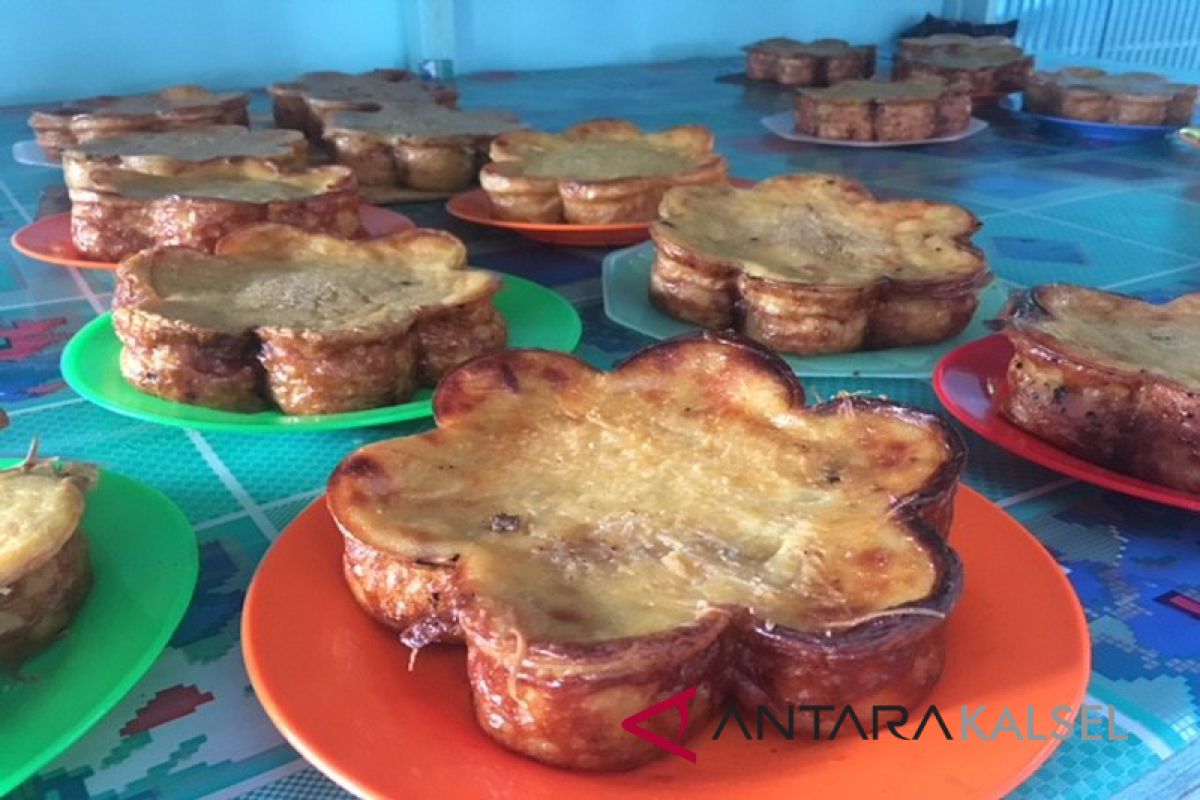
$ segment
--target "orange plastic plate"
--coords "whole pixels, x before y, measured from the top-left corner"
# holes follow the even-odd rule
[[[990,741],[924,735],[917,741],[840,737],[833,741],[744,740],[740,734],[711,741],[711,724],[685,742],[697,755],[696,765],[671,756],[627,773],[593,774],[551,768],[509,752],[486,736],[474,721],[461,647],[431,647],[421,652],[410,672],[407,652],[394,634],[374,622],[356,604],[342,578],[341,537],[321,498],[298,517],[277,540],[259,567],[246,599],[242,631],[244,655],[256,695],[287,739],[311,762],[346,789],[366,797],[479,797],[541,800],[673,797],[700,798],[825,796],[962,798],[1003,796],[1032,774],[1060,743],[1056,739],[1032,740],[1002,733]],[[1023,728],[1030,705],[1041,720],[1034,733],[1047,735],[1052,708],[1081,703],[1090,674],[1090,644],[1084,616],[1074,591],[1055,560],[1016,521],[975,492],[964,488],[958,494],[951,541],[965,564],[965,592],[948,625],[946,671],[927,703],[936,704],[957,737],[963,704],[988,707],[977,719],[991,732],[1002,707],[1008,706]]]
[[[112,270],[116,268],[116,263],[87,259],[75,249],[70,232],[70,214],[65,212],[40,218],[16,231],[11,238],[12,246],[20,253],[36,260],[59,266]],[[360,206],[360,219],[369,237],[375,238],[411,229],[416,226],[408,217],[388,209],[372,206]]]
[[[550,244],[569,246],[621,246],[643,241],[649,237],[649,222],[596,225],[583,225],[560,223],[541,223],[504,220],[495,218],[490,200],[484,190],[476,189],[455,196],[448,201],[446,208],[450,214],[462,220],[485,226],[510,230],[532,240]]]

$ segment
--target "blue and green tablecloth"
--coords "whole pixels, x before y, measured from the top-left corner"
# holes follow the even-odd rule
[[[196,523],[202,570],[193,606],[163,656],[129,696],[74,747],[15,793],[18,798],[181,798],[186,797],[319,798],[343,795],[285,744],[256,701],[241,661],[238,614],[253,570],[272,540],[322,489],[327,475],[344,454],[366,442],[421,430],[427,423],[337,433],[255,436],[190,432],[140,423],[95,408],[63,386],[56,363],[65,339],[109,304],[113,276],[101,271],[76,272],[32,261],[0,247],[0,405],[10,413],[13,428],[0,435],[0,455],[17,455],[37,433],[46,452],[90,461],[158,486]],[[479,74],[459,80],[463,106],[513,108],[531,125],[555,130],[587,118],[619,115],[651,128],[694,122],[711,127],[736,176],[757,179],[791,171],[830,171],[857,177],[882,196],[921,196],[964,204],[984,221],[977,239],[997,276],[1018,284],[1060,280],[1111,288],[1157,301],[1200,288],[1200,151],[1169,139],[1117,146],[1048,138],[1028,123],[996,110],[984,133],[952,144],[865,150],[799,145],[770,136],[758,118],[786,108],[786,96],[772,89],[714,81],[740,67],[730,59],[548,72]],[[967,434],[972,452],[966,481],[1020,519],[1057,557],[1083,601],[1094,642],[1090,702],[1114,705],[1124,741],[1069,740],[1015,796],[1024,798],[1167,797],[1200,783],[1200,620],[1172,597],[1200,598],[1200,516],[1091,488],[1027,463]],[[422,225],[449,229],[469,243],[473,264],[526,277],[557,289],[576,305],[585,323],[581,357],[605,368],[649,341],[605,319],[599,279],[603,249],[556,249],[452,220],[437,202],[400,207]],[[61,173],[4,160],[0,165],[0,220],[5,238],[41,212],[62,210]],[[939,405],[925,380],[804,379],[819,397],[841,390],[864,391],[931,408]],[[25,108],[0,110],[0,153],[28,136]]]

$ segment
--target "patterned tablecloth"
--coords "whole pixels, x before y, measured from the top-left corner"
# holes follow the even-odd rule
[[[255,437],[191,432],[141,423],[97,409],[65,388],[56,366],[64,340],[109,304],[112,275],[43,265],[18,255],[6,245],[0,247],[0,403],[12,416],[13,428],[0,435],[0,454],[17,455],[34,433],[43,437],[44,451],[97,462],[165,490],[195,524],[201,552],[200,580],[192,606],[164,654],[131,693],[84,738],[15,793],[20,798],[332,797],[344,794],[299,758],[272,726],[257,702],[244,670],[239,643],[239,610],[254,568],[279,531],[320,492],[330,470],[346,452],[369,441],[422,430],[427,423],[351,432]],[[593,116],[622,116],[652,129],[690,121],[712,127],[735,175],[756,179],[790,171],[829,171],[855,176],[884,196],[922,196],[964,204],[985,221],[976,239],[998,275],[1019,285],[1058,279],[1114,289],[1157,300],[1200,288],[1200,151],[1169,139],[1117,146],[1054,140],[1000,110],[989,115],[989,130],[953,144],[866,150],[793,144],[766,133],[758,119],[787,106],[780,91],[713,80],[739,67],[730,59],[613,68],[468,76],[459,82],[464,106],[512,107],[534,126],[556,129]],[[1067,741],[1016,797],[1176,796],[1200,781],[1200,619],[1179,597],[1200,598],[1200,516],[1091,488],[1020,460],[968,434],[971,456],[966,481],[1018,517],[1057,557],[1083,601],[1094,641],[1090,702],[1116,706],[1118,728],[1129,741]],[[580,355],[607,368],[649,340],[605,319],[599,276],[603,249],[557,249],[455,221],[435,202],[401,208],[421,225],[448,229],[468,241],[474,264],[532,279],[557,289],[576,305],[586,324]],[[0,167],[0,218],[4,239],[39,213],[62,208],[61,174],[56,170],[16,165],[5,158]],[[819,397],[841,390],[874,392],[931,409],[939,406],[927,381],[806,378]],[[0,111],[0,153],[28,135],[23,108]]]

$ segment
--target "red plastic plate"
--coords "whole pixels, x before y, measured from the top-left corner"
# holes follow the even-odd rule
[[[1110,470],[1070,454],[1011,423],[993,407],[993,387],[1001,384],[1014,349],[1003,335],[994,335],[962,346],[946,355],[934,370],[933,389],[949,412],[970,429],[994,444],[1031,461],[1077,479],[1132,496],[1194,511],[1200,511],[1200,495],[1161,486]]]

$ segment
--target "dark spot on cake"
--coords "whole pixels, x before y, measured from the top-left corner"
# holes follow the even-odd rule
[[[521,523],[520,516],[503,513],[497,513],[491,517],[489,524],[489,528],[492,532],[501,533],[509,533],[519,530]]]
[[[1063,403],[1069,391],[1066,387],[1059,386],[1054,388],[1053,393],[1053,402],[1057,404]]]
[[[546,366],[541,372],[542,378],[547,382],[557,387],[565,385],[569,382],[569,376],[564,370],[551,366]]]
[[[863,568],[871,570],[884,570],[890,565],[891,559],[891,552],[882,548],[871,548],[861,552],[857,555],[856,560]]]
[[[890,441],[881,448],[877,461],[879,465],[886,467],[895,467],[906,463],[912,460],[912,451],[910,447],[907,443],[899,441]]]
[[[558,608],[552,608],[547,612],[550,617],[558,621],[568,623],[580,623],[586,621],[586,616],[574,609]]]
[[[499,372],[502,383],[510,392],[515,393],[519,392],[520,388],[520,382],[516,374],[508,363],[501,363],[499,366]]]
[[[376,459],[369,455],[360,453],[352,455],[344,461],[336,470],[336,475],[341,476],[359,478],[377,477],[384,474],[384,469]]]

